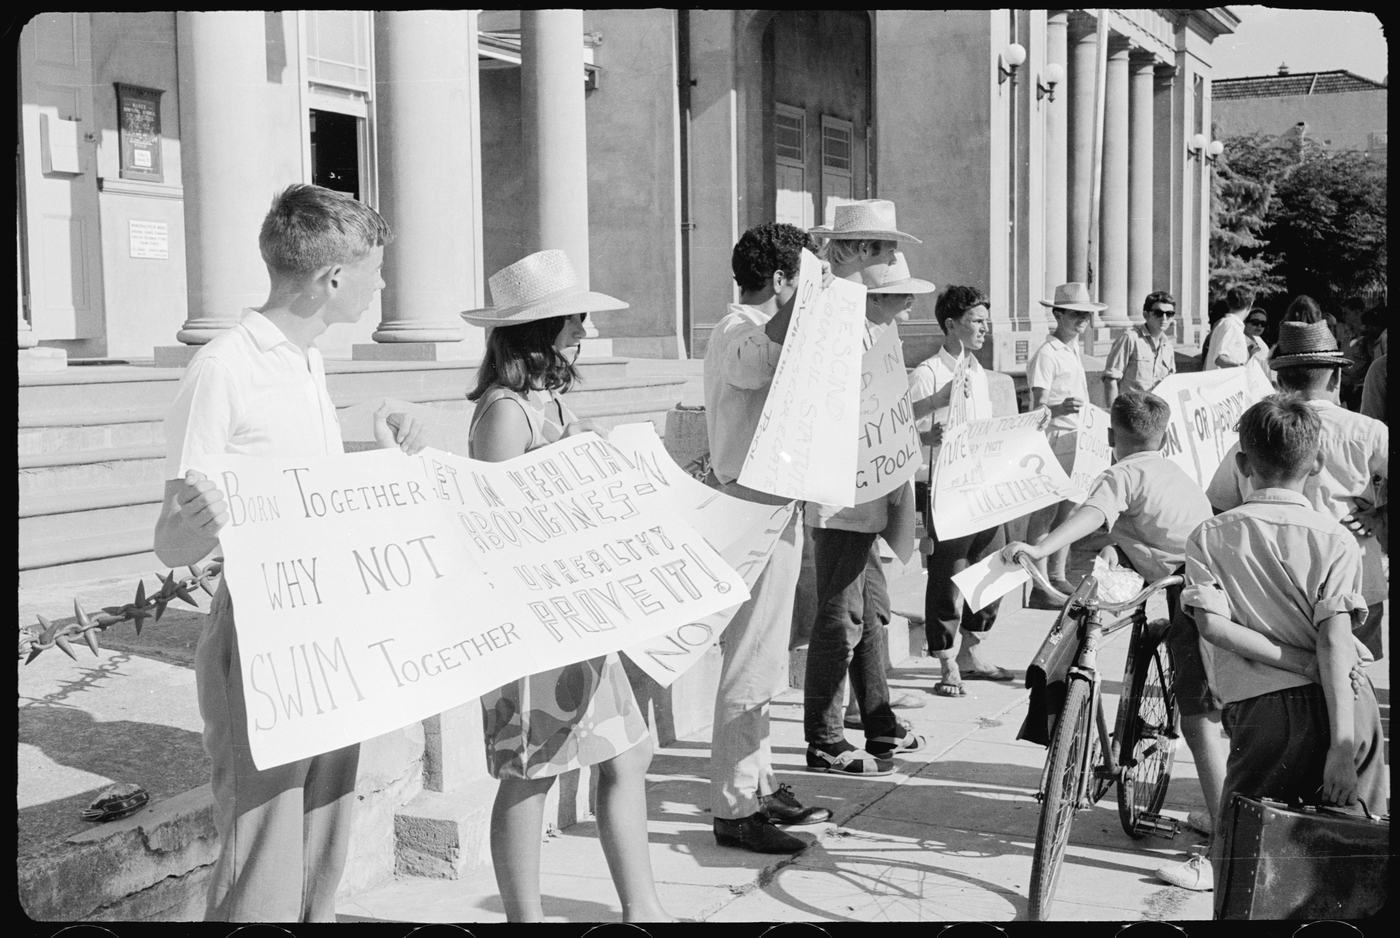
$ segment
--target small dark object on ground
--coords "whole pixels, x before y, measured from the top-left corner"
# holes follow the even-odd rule
[[[119,783],[104,789],[82,813],[82,817],[87,821],[102,822],[115,820],[129,816],[137,812],[149,802],[149,795],[145,789],[133,783]]]

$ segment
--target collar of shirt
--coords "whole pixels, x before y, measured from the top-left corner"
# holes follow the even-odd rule
[[[764,325],[773,317],[756,307],[746,304],[732,303],[728,305],[728,310],[731,315],[737,315],[757,325]]]
[[[966,348],[960,349],[960,353],[956,357],[949,353],[945,345],[939,348],[938,358],[950,371],[954,371],[960,361],[965,361],[968,372],[980,371],[982,367],[976,357],[970,354]]]
[[[1167,334],[1165,331],[1155,338],[1149,332],[1145,324],[1140,324],[1133,327],[1135,332],[1155,351],[1159,350]]]
[[[1058,346],[1078,357],[1080,353],[1079,342],[1072,345],[1061,340],[1053,332],[1047,336],[1046,344],[1054,343],[1054,345]]]
[[[280,329],[256,309],[246,308],[239,322],[248,332],[261,352],[266,352],[284,343],[291,345],[300,353],[301,351]]]
[[[1132,461],[1146,459],[1159,458],[1161,454],[1156,451],[1142,451],[1133,453],[1116,460],[1116,464],[1120,465]]]
[[[1285,503],[1293,504],[1307,508],[1313,507],[1308,499],[1301,493],[1290,489],[1275,487],[1254,490],[1244,499],[1245,503],[1262,502]]]

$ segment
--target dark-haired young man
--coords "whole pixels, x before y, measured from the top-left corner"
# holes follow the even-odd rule
[[[1229,289],[1226,296],[1228,311],[1216,324],[1211,332],[1202,366],[1203,372],[1220,368],[1244,366],[1249,358],[1249,345],[1243,321],[1253,307],[1255,295],[1253,288],[1243,285],[1237,285]]]
[[[1168,328],[1176,314],[1176,304],[1173,296],[1165,291],[1155,291],[1147,296],[1143,303],[1144,322],[1127,330],[1114,343],[1106,360],[1102,378],[1105,386],[1106,406],[1110,407],[1120,392],[1149,392],[1164,379],[1175,373],[1175,350]]]
[[[785,786],[778,786],[772,766],[769,738],[769,702],[786,686],[786,665],[796,587],[802,560],[802,518],[795,509],[777,542],[766,567],[723,633],[721,672],[715,700],[710,766],[713,827],[717,843],[763,853],[793,853],[806,847],[805,842],[777,829],[776,824],[810,824],[830,819],[829,809],[803,807]],[[799,227],[770,222],[745,231],[732,251],[732,271],[742,295],[712,332],[704,363],[706,414],[711,463],[708,484],[730,495],[766,505],[795,504],[790,498],[748,488],[737,482],[772,383],[793,312],[802,249],[816,252],[816,241]]]

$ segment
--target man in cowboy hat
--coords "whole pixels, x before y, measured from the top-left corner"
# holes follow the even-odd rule
[[[764,853],[796,853],[807,843],[776,828],[775,824],[814,824],[831,819],[829,809],[803,807],[786,785],[778,786],[773,769],[769,739],[769,703],[784,687],[796,585],[801,571],[802,524],[792,499],[746,487],[737,481],[761,417],[790,323],[797,291],[801,251],[817,247],[809,234],[789,224],[767,223],[747,230],[735,245],[731,257],[734,279],[740,289],[740,300],[713,329],[705,356],[704,379],[711,468],[707,483],[731,495],[761,504],[786,505],[794,509],[761,575],[723,633],[721,671],[715,700],[710,765],[712,825],[718,844]]]
[[[892,710],[886,668],[888,657],[885,628],[890,618],[889,598],[876,538],[897,526],[898,514],[913,495],[909,483],[879,499],[845,508],[806,502],[804,517],[813,539],[817,612],[810,637],[804,683],[804,731],[808,746],[806,758],[809,769],[859,777],[882,776],[894,772],[894,754],[918,751],[926,744],[924,738],[898,722]],[[895,252],[892,264],[873,263],[857,273],[858,281],[867,287],[865,345],[868,349],[886,329],[907,318],[917,295],[933,292],[934,284],[912,277],[902,252]],[[866,743],[863,751],[845,740],[841,693],[848,669]]]
[[[1386,511],[1376,492],[1388,487],[1388,427],[1382,422],[1345,409],[1339,405],[1340,375],[1348,361],[1326,323],[1284,322],[1270,361],[1280,391],[1298,393],[1316,411],[1322,422],[1321,470],[1307,480],[1302,493],[1317,510],[1339,521],[1356,535],[1362,552],[1363,595],[1368,606],[1366,621],[1356,632],[1377,660],[1382,654],[1383,604],[1389,593],[1380,544],[1375,535]],[[1237,465],[1238,442],[1222,461],[1206,492],[1215,510],[1221,512],[1240,506],[1250,493],[1249,483]]]
[[[1027,362],[1027,380],[1030,388],[1032,409],[1047,407],[1052,417],[1047,433],[1051,447],[1067,475],[1072,472],[1080,410],[1088,401],[1087,377],[1080,356],[1080,339],[1090,326],[1093,314],[1108,307],[1091,299],[1087,285],[1078,281],[1056,286],[1052,300],[1038,302],[1051,309],[1057,327]],[[1068,500],[1033,513],[1028,523],[1027,541],[1033,543],[1066,521],[1075,504]],[[1048,558],[1048,577],[1056,589],[1069,594],[1074,590],[1065,578],[1069,550],[1067,546]],[[1059,608],[1056,603],[1034,590],[1031,605],[1045,608]]]
[[[919,239],[898,229],[895,204],[889,200],[869,199],[839,204],[835,207],[832,225],[809,228],[809,234],[826,239],[817,255],[830,263],[833,277],[857,280],[859,272],[873,265],[889,265],[893,263],[897,242],[922,243]]]

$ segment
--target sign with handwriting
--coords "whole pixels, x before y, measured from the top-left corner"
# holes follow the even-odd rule
[[[885,496],[910,480],[922,463],[919,437],[910,399],[910,389],[897,327],[892,324],[884,328],[870,348],[863,353],[862,364],[858,457],[855,481],[855,503],[860,504]]]

